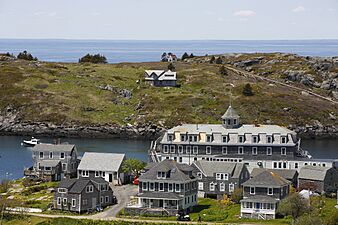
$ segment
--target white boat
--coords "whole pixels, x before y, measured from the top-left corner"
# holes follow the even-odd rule
[[[30,147],[36,146],[35,145],[40,143],[40,139],[37,139],[33,137],[32,136],[31,140],[23,140],[22,145]]]

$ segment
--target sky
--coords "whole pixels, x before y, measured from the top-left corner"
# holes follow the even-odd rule
[[[0,38],[35,39],[97,39],[120,40],[269,40],[300,39],[338,39],[338,0],[171,0],[167,1],[159,0],[0,0]]]

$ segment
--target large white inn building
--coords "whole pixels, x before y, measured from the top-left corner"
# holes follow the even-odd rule
[[[165,159],[172,159],[178,162],[190,164],[197,160],[218,161],[244,162],[250,171],[254,168],[259,167],[265,168],[292,169],[298,170],[305,165],[310,165],[326,167],[332,167],[334,160],[322,160],[312,159],[308,153],[300,148],[300,140],[294,132],[284,127],[276,125],[266,125],[240,124],[240,117],[230,105],[226,112],[222,117],[222,124],[186,124],[175,127],[169,130],[152,145],[150,152],[150,161],[162,161]]]

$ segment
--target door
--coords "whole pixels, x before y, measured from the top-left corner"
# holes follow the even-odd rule
[[[163,207],[163,200],[159,200],[159,207]]]
[[[113,176],[110,172],[109,177],[109,182],[113,182]]]
[[[97,199],[96,198],[92,198],[92,209],[96,209],[97,203]]]

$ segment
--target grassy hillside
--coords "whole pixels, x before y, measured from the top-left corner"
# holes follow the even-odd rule
[[[182,123],[216,123],[229,105],[230,82],[236,86],[232,89],[233,99],[233,105],[242,117],[242,121],[249,123],[257,122],[262,123],[270,122],[285,125],[293,124],[298,125],[312,124],[314,120],[318,120],[324,125],[337,125],[337,120],[329,119],[329,113],[338,115],[337,106],[327,101],[311,96],[303,95],[298,91],[285,87],[246,77],[233,73],[223,76],[219,74],[219,65],[207,63],[189,62],[179,62],[175,64],[181,88],[159,88],[146,85],[143,80],[144,69],[163,69],[167,68],[167,63],[158,62],[150,63],[131,63],[98,65],[94,64],[60,63],[32,62],[17,60],[0,61],[0,109],[3,114],[7,110],[18,110],[20,122],[49,122],[56,125],[65,124],[94,125],[107,124],[144,124],[149,122],[170,127]],[[247,82],[253,86],[254,96],[247,97],[242,94],[243,87]],[[125,90],[131,91],[133,97],[127,98],[122,95]],[[108,85],[110,90],[103,90]]]

